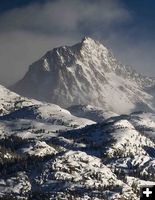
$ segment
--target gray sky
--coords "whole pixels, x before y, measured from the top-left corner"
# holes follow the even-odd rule
[[[78,42],[86,35],[98,40],[112,50],[115,56],[124,64],[128,64],[133,66],[140,72],[151,76],[155,76],[155,44],[153,35],[153,26],[151,30],[151,25],[147,28],[147,18],[141,19],[139,10],[135,10],[136,6],[131,5],[127,5],[121,0],[93,0],[56,0],[45,0],[44,3],[30,3],[21,7],[15,6],[0,12],[0,84],[8,86],[22,78],[31,63],[38,59],[47,51],[57,46],[67,45],[71,45]],[[145,4],[142,8],[145,9]]]

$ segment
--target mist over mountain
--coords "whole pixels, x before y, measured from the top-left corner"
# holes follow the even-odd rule
[[[88,200],[139,200],[140,196],[140,187],[143,185],[155,185],[155,110],[154,103],[155,79],[139,74],[131,67],[122,65],[105,46],[96,41],[91,38],[85,37],[81,42],[71,46],[65,46],[59,47],[47,52],[44,56],[30,66],[28,71],[22,79],[8,89],[0,85],[0,200],[22,199],[25,200],[55,200],[59,199]]]
[[[105,46],[89,37],[85,37],[81,42],[70,47],[66,46],[60,47],[47,52],[42,58],[30,65],[29,70],[21,80],[11,87],[12,90],[24,96],[34,98],[39,100],[57,104],[66,108],[75,105],[81,104],[107,108],[113,112],[120,113],[127,113],[139,110],[149,111],[154,109],[152,105],[153,96],[145,91],[155,86],[155,79],[149,77],[140,75],[131,67],[122,65]]]

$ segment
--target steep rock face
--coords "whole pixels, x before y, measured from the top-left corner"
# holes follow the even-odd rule
[[[39,60],[32,64],[23,79],[16,83],[11,89],[25,96],[54,103],[64,107],[81,104],[89,104],[94,106],[98,106],[106,108],[117,113],[122,113],[129,112],[136,109],[138,110],[143,108],[145,110],[153,109],[152,106],[152,96],[145,92],[144,90],[151,87],[155,84],[154,80],[150,78],[142,76],[135,72],[132,68],[124,66],[117,61],[117,60],[109,50],[97,41],[90,38],[84,38],[82,42],[70,47],[67,46],[56,48],[48,52]]]

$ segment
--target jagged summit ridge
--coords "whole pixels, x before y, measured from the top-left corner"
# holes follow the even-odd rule
[[[72,46],[61,46],[53,49],[47,52],[39,61],[39,62],[42,61],[41,66],[43,70],[48,71],[50,72],[53,68],[65,67],[69,67],[75,61],[80,58],[85,56],[85,54],[90,55],[88,56],[93,56],[94,52],[94,49],[98,51],[100,51],[101,54],[105,54],[104,57],[107,56],[109,50],[97,41],[89,37],[84,37],[81,42],[76,44]],[[38,64],[38,61],[30,65],[30,70],[32,66],[34,69],[34,64]],[[52,66],[52,69],[51,68]]]
[[[108,49],[102,44],[100,42],[89,37],[84,37],[81,42],[81,46],[83,47],[87,47],[91,49],[92,51],[92,48],[101,48],[102,46],[102,49],[105,49],[103,50],[108,51]]]
[[[89,104],[94,106],[105,107],[112,111],[119,113],[128,112],[135,109],[137,105],[141,107],[144,105],[145,109],[152,109],[151,101],[153,97],[147,93],[142,89],[152,86],[155,82],[150,78],[142,76],[131,69],[121,64],[106,47],[97,41],[85,36],[81,42],[71,46],[66,46],[55,48],[48,52],[40,59],[31,65],[24,78],[15,84],[12,88],[16,92],[25,96],[54,103],[64,107],[80,104]]]

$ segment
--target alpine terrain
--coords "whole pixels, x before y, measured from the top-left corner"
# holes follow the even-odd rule
[[[141,75],[137,73],[130,67],[123,66],[113,55],[109,50],[97,41],[87,37],[85,37],[82,42],[70,47],[65,46],[57,48],[47,52],[43,57],[31,65],[30,64],[29,70],[24,77],[24,78],[11,87],[12,90],[24,96],[57,104],[66,108],[73,105],[84,104],[89,104],[93,106],[102,107],[117,113],[126,113],[132,111],[144,109],[147,110],[154,110],[152,106],[152,96],[145,92],[155,85],[155,80]]]
[[[8,89],[0,85],[0,200],[73,200],[139,200],[140,196],[140,187],[143,185],[155,185],[155,115],[154,98],[153,93],[155,85],[155,79],[141,75],[131,68],[121,64],[106,47],[91,38],[85,37],[82,42],[70,47],[59,47],[47,52],[42,58],[31,65],[24,78]]]

